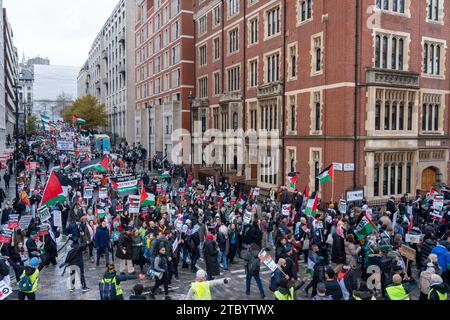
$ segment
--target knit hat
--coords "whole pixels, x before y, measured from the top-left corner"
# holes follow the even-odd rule
[[[206,240],[213,240],[214,238],[215,237],[211,234],[208,234],[205,239]]]
[[[34,268],[36,268],[40,263],[40,259],[35,257],[33,258],[29,261],[29,265]]]

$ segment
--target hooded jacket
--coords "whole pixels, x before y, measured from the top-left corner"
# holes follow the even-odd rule
[[[431,252],[431,253],[436,254],[438,258],[438,264],[439,266],[442,270],[442,272],[446,272],[447,270],[447,265],[449,265],[450,263],[450,255],[448,251],[444,246],[440,245],[437,245]]]

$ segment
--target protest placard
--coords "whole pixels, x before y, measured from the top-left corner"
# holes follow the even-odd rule
[[[260,251],[259,255],[258,255],[261,262],[262,262],[273,272],[278,268],[277,264],[275,262],[267,252],[267,251],[263,249],[263,250]]]
[[[444,196],[442,195],[435,195],[434,197],[433,206],[435,210],[442,211],[444,204]]]
[[[18,228],[19,224],[19,214],[11,214],[9,215],[8,228],[10,229],[14,229]]]
[[[129,210],[128,208],[129,213],[136,214],[140,213],[139,212],[140,206],[140,197],[138,196],[131,196],[130,194],[129,199],[130,203],[129,206]]]
[[[243,223],[245,224],[249,224],[251,223],[252,213],[248,211],[245,211],[244,216]]]
[[[412,244],[420,243],[423,237],[423,235],[419,235],[411,234],[407,233],[405,237],[405,242]]]
[[[108,188],[102,187],[99,189],[99,197],[100,199],[104,199],[108,198],[108,194],[107,189]]]
[[[51,226],[47,224],[43,224],[39,226],[39,228],[38,235],[41,236],[39,237],[44,236],[49,234],[50,227]]]
[[[44,205],[44,206],[39,207],[37,210],[37,215],[40,219],[42,223],[43,222],[47,221],[51,218],[51,214],[48,207]]]
[[[400,254],[404,257],[408,259],[410,261],[416,261],[416,250],[412,248],[405,246],[407,245],[402,245],[399,250]]]
[[[93,188],[91,187],[85,187],[83,193],[83,198],[86,199],[92,199],[93,197]]]
[[[11,243],[12,240],[13,230],[9,229],[4,229],[0,231],[0,243],[3,244],[7,244]]]
[[[6,284],[6,282],[2,280],[1,282],[0,280],[0,301],[5,299],[13,292],[11,287],[10,286]]]
[[[62,218],[61,211],[54,211],[52,212],[53,216],[53,225],[56,227],[62,228]]]
[[[256,188],[256,186],[253,191],[253,195],[255,196],[259,196],[260,194],[260,188]]]
[[[31,215],[26,215],[28,216],[22,216],[19,222],[19,227],[20,229],[24,230],[28,228],[33,218]]]
[[[289,204],[284,204],[282,207],[282,215],[287,216],[289,216],[291,211],[291,205]]]
[[[342,214],[345,214],[347,211],[347,204],[346,200],[341,199],[340,202],[339,208],[339,212]]]

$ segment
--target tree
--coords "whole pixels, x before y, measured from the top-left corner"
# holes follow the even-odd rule
[[[99,103],[95,97],[88,95],[77,99],[73,104],[62,111],[62,116],[64,121],[68,123],[72,123],[73,116],[84,119],[86,121],[86,125],[83,126],[84,129],[94,129],[100,127],[106,127],[108,122],[104,104]]]
[[[37,132],[37,126],[36,124],[37,120],[35,116],[33,115],[31,115],[27,117],[27,135],[35,135]]]

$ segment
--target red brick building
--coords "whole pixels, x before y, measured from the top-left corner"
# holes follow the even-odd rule
[[[243,164],[229,163],[220,166],[233,179],[242,179],[266,189],[287,184],[286,177],[289,172],[299,172],[298,190],[308,185],[311,190],[320,190],[324,201],[331,199],[332,188],[330,183],[321,187],[315,178],[319,172],[332,163],[342,164],[342,171],[336,166],[334,189],[334,201],[349,190],[364,189],[366,197],[373,200],[413,193],[418,189],[428,190],[435,181],[447,182],[449,162],[449,121],[447,109],[450,94],[447,46],[450,35],[445,27],[450,23],[450,6],[448,2],[433,0],[366,0],[360,1],[276,0],[196,0],[194,5],[196,65],[195,69],[196,95],[194,106],[194,119],[201,121],[204,128],[233,129],[275,131],[281,139],[278,150],[265,155],[252,153]],[[206,166],[197,170],[208,174],[214,171]]]
[[[190,107],[188,98],[190,93],[194,90],[194,80],[192,76],[194,72],[194,63],[193,54],[194,39],[192,2],[179,0],[142,0],[137,2],[137,18],[135,30],[136,66],[136,126],[141,128],[141,142],[147,149],[151,157],[156,154],[167,156],[170,162],[173,148],[172,133],[178,129],[189,129],[190,123]]]

